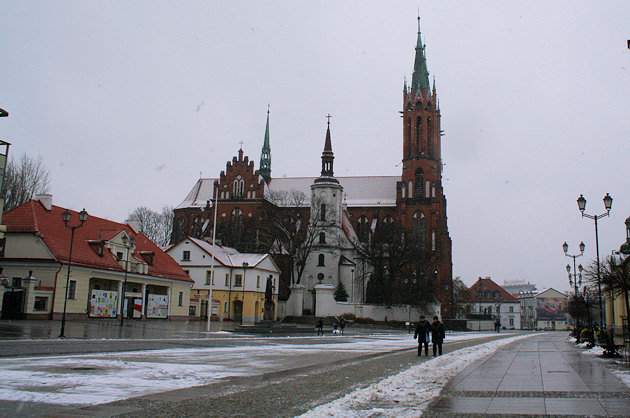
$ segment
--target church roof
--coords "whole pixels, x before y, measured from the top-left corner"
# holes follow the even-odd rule
[[[400,176],[355,176],[351,177],[336,177],[343,188],[346,203],[348,207],[394,207],[396,203],[396,183],[402,180]],[[266,194],[272,191],[287,191],[296,190],[304,193],[307,199],[305,203],[310,205],[311,187],[317,177],[284,177],[280,178],[272,178],[269,184],[264,185]],[[202,208],[206,206],[206,202],[212,198],[214,178],[203,178],[198,180],[183,202],[178,205],[175,209],[192,208]]]

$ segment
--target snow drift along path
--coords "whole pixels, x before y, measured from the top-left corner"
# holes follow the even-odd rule
[[[302,417],[322,417],[333,416],[356,417],[368,417],[373,415],[398,417],[403,416],[419,416],[429,403],[437,396],[448,381],[476,360],[489,356],[499,348],[518,340],[532,336],[537,334],[529,334],[494,341],[483,344],[465,348],[434,358],[398,374],[364,388],[355,390],[344,397],[318,407],[302,415]]]

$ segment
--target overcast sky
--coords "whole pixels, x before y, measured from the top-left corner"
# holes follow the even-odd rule
[[[453,272],[470,285],[480,276],[490,276],[500,285],[505,280],[524,279],[543,287],[569,288],[561,244],[566,240],[573,253],[582,239],[587,245],[583,265],[595,258],[594,221],[581,219],[575,199],[582,193],[587,199],[587,213],[605,213],[602,197],[609,192],[614,199],[611,215],[599,222],[601,255],[617,250],[626,237],[623,222],[630,214],[629,140],[630,136],[630,1],[501,1],[377,2],[213,1],[185,2],[147,1],[122,2],[25,1],[4,3],[0,16],[0,106],[11,114],[0,120],[0,138],[11,143],[12,156],[41,154],[51,173],[52,203],[121,222],[140,204],[158,210],[165,205],[179,205],[199,177],[216,177],[244,141],[244,151],[258,166],[268,103],[271,107],[272,176],[318,176],[327,114],[332,113],[331,125],[336,175],[400,175],[402,148],[402,78],[412,74],[419,9],[430,74],[435,77],[442,112],[444,184],[453,250]]]

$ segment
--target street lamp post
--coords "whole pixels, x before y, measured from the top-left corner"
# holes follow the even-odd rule
[[[243,272],[242,293],[242,297],[241,314],[241,318],[240,322],[242,325],[243,321],[243,318],[245,310],[244,311],[245,306],[244,302],[245,294],[246,274],[246,270],[249,266],[248,262],[243,262],[242,267],[243,265]]]
[[[124,310],[125,298],[126,286],[127,280],[129,257],[130,249],[134,247],[135,243],[135,238],[131,237],[129,242],[126,235],[123,235],[122,240],[123,244],[126,249],[126,258],[124,275],[124,279],[122,287],[121,296],[121,303],[120,308],[121,320],[120,325],[123,326],[125,309]]]
[[[585,213],[586,201],[582,194],[577,200],[578,206],[583,218],[584,217],[594,220],[595,227],[596,245],[597,269],[597,279],[598,291],[599,307],[600,329],[603,329],[603,313],[601,289],[600,262],[598,238],[598,219],[608,217],[612,206],[613,198],[607,193],[603,200],[607,212],[600,215],[590,215]]]
[[[583,269],[582,265],[576,268],[576,259],[584,254],[585,245],[582,241],[579,246],[580,254],[573,255],[568,254],[569,245],[565,242],[562,246],[566,257],[571,257],[573,260],[573,274],[571,274],[571,269],[570,265],[567,265],[567,271],[569,275],[569,281],[570,285],[573,284],[574,288],[574,293],[577,298],[578,292],[578,288],[581,284],[581,276]],[[578,268],[579,270],[579,277],[580,279],[578,284]]]
[[[68,223],[71,219],[72,215],[70,211],[66,209],[62,214],[62,219],[64,223],[65,227],[71,229],[71,239],[69,253],[67,275],[65,292],[63,313],[62,314],[62,320],[60,334],[60,338],[65,338],[65,320],[67,307],[67,303],[69,290],[69,281],[71,266],[73,243],[74,234],[75,230],[83,226],[84,222],[87,220],[88,214],[84,209],[78,214],[79,218],[80,224],[75,226],[69,226]]]

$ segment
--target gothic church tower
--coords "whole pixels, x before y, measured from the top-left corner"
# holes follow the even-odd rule
[[[443,316],[449,316],[452,284],[451,240],[448,232],[446,210],[446,202],[442,185],[441,133],[439,104],[434,79],[432,89],[429,83],[429,73],[426,60],[426,46],[421,41],[420,20],[418,16],[418,28],[414,67],[411,85],[404,84],[402,117],[403,121],[403,164],[402,177],[397,189],[397,205],[401,222],[419,240],[425,251],[430,256],[433,271],[427,273],[429,279],[436,280],[439,285],[437,294],[443,302],[442,311]]]

